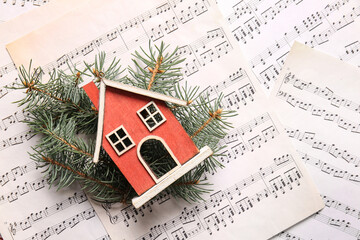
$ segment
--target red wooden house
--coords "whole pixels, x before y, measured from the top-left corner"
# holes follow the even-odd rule
[[[199,150],[167,106],[165,102],[170,102],[179,105],[186,106],[187,102],[182,100],[154,92],[105,79],[100,82],[100,91],[92,81],[82,86],[99,112],[98,129],[94,161],[97,163],[101,145],[116,164],[140,197],[134,198],[133,203],[135,207],[139,207],[149,200],[213,153],[207,146]],[[159,141],[168,152],[174,161],[174,167],[162,176],[158,176],[152,171],[150,166],[143,158],[140,150],[147,141],[155,141]]]

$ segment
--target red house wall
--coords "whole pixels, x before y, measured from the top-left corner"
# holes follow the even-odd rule
[[[104,148],[139,195],[156,184],[137,157],[137,148],[140,141],[146,136],[153,135],[163,138],[181,165],[198,153],[199,151],[189,136],[164,102],[156,100],[136,94],[113,88],[107,86],[105,98],[105,111],[103,135],[103,146]],[[118,156],[108,141],[105,136],[112,131],[121,125],[123,125],[134,142],[136,146],[126,152],[120,156]],[[164,123],[151,132],[147,128],[139,117],[136,112],[151,101],[154,101],[166,119]],[[99,95],[98,90],[94,83],[92,82],[83,87],[94,104],[98,109],[98,103]]]

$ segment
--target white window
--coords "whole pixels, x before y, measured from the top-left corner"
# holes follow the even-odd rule
[[[166,120],[164,116],[160,111],[157,106],[152,100],[151,102],[144,106],[144,107],[137,111],[137,113],[140,118],[146,126],[150,132],[157,128],[159,126],[166,121]]]
[[[122,124],[121,126],[106,135],[106,137],[109,142],[119,156],[121,155],[130,149],[135,146],[134,141],[133,141],[128,133]]]

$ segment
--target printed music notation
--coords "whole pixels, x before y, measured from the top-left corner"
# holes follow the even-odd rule
[[[248,82],[241,86],[237,89],[225,95],[222,102],[221,101],[221,106],[227,109],[235,110],[239,110],[241,105],[242,106],[246,106],[249,102],[253,102],[254,100],[255,89],[249,80]]]
[[[9,63],[5,65],[0,67],[0,79],[9,73],[16,70],[16,68],[15,64],[11,62],[12,63]]]
[[[332,21],[327,20],[330,13],[325,14],[317,12],[306,18],[304,20],[300,25],[294,27],[293,32],[286,32],[283,38],[281,38],[261,52],[250,61],[254,71],[261,83],[269,90],[275,79],[277,78],[267,78],[263,76],[266,72],[269,76],[272,73],[278,74],[284,63],[283,59],[287,56],[288,50],[286,50],[284,54],[284,49],[289,49],[291,45],[290,43],[294,41],[303,35],[314,31],[314,35],[304,42],[304,43],[313,47],[327,43],[334,34],[350,24],[360,15],[360,5],[339,18]],[[317,30],[318,27],[326,25],[327,24],[329,25],[326,30]],[[265,71],[262,66],[266,65],[269,64]],[[283,55],[276,55],[278,51]],[[258,70],[253,68],[258,68]]]
[[[360,210],[343,203],[334,199],[329,196],[322,195],[323,200],[325,204],[325,207],[330,208],[332,208],[342,212],[358,220],[360,219]]]
[[[241,181],[229,188],[211,194],[209,199],[202,203],[198,204],[190,209],[185,208],[181,214],[168,221],[150,228],[149,232],[136,239],[141,240],[145,240],[156,239],[162,235],[165,240],[167,235],[175,239],[184,239],[191,238],[204,231],[211,235],[222,228],[226,228],[229,224],[233,224],[239,215],[256,207],[259,202],[265,201],[269,198],[276,198],[280,197],[288,191],[301,184],[301,173],[296,167],[291,156],[280,156],[284,161],[280,163],[275,163],[262,169],[258,172]],[[250,186],[254,187],[256,184],[259,190],[254,194],[247,194],[246,189]]]
[[[4,131],[8,130],[9,127],[14,126],[17,124],[30,119],[30,113],[27,111],[23,110],[19,110],[14,113],[1,119],[2,118],[0,116],[1,121],[0,122],[0,130]]]
[[[182,63],[182,72],[184,77],[188,77],[198,72],[200,68],[219,59],[221,57],[229,53],[233,48],[230,43],[222,28],[218,28],[207,32],[204,36],[188,45],[182,46],[180,47],[175,55],[183,57],[187,59]],[[48,64],[44,66],[45,71],[49,72],[60,67],[65,66],[69,63],[69,55],[64,55],[57,60],[57,64],[53,63]],[[124,50],[116,53],[119,54],[126,52],[128,50]],[[143,39],[142,43],[147,41],[150,39]],[[138,42],[139,45],[142,42]],[[77,68],[79,65],[77,63]]]
[[[24,131],[19,133],[9,138],[0,140],[0,151],[2,151],[7,148],[10,147],[21,144],[28,141],[33,137],[35,136],[34,132],[31,130],[26,130]]]
[[[277,93],[277,97],[285,101],[290,105],[295,108],[297,107],[298,108],[307,112],[309,112],[314,116],[318,117],[322,117],[324,120],[335,123],[338,127],[347,131],[358,134],[360,133],[360,123],[355,123],[351,121],[344,118],[338,114],[328,111],[311,103],[307,102],[295,97],[288,93],[279,90]]]
[[[97,240],[111,240],[111,239],[109,235],[105,235],[101,237],[96,239]]]
[[[138,218],[143,217],[148,214],[150,214],[153,210],[152,211],[152,207],[155,203],[159,205],[160,205],[171,199],[171,198],[169,194],[165,192],[159,194],[141,207],[141,208],[137,209],[132,205],[130,205],[122,209],[121,210],[120,212],[116,213],[111,213],[111,204],[102,204],[103,209],[105,210],[111,224],[117,224],[122,222],[127,227],[129,227],[131,222],[136,223],[138,222]]]
[[[250,84],[252,86],[250,79],[248,77],[247,73],[241,68],[240,67],[237,71],[230,74],[229,77],[224,80],[220,82],[215,84],[215,85],[210,86],[205,90],[207,91],[209,96],[211,96],[214,94],[219,94],[231,86],[245,79],[246,81],[246,83],[244,85]],[[255,92],[255,89],[251,90]],[[242,96],[245,97],[247,96]]]
[[[276,127],[268,113],[257,117],[251,121],[229,132],[225,138],[219,142],[219,146],[227,146],[226,150],[221,153],[218,160],[223,164],[227,163],[240,157],[248,152],[253,152],[260,148],[265,144],[269,142],[276,137],[279,133]]]
[[[227,54],[233,49],[229,41],[222,28],[218,28],[207,32],[207,34],[203,37],[188,45],[179,47],[176,56],[181,56],[187,59],[182,64],[182,70],[183,76],[188,77],[199,71],[199,69],[216,60],[222,56]]]
[[[321,160],[314,157],[308,154],[298,151],[300,156],[305,163],[313,166],[319,169],[324,173],[332,176],[337,179],[343,179],[353,183],[357,185],[360,185],[360,174],[357,174],[351,173],[347,171],[334,166],[333,165]]]
[[[231,110],[238,111],[241,106],[247,106],[249,103],[254,102],[255,98],[256,90],[254,86],[248,76],[246,72],[240,67],[239,70],[229,75],[229,77],[224,80],[213,85],[208,86],[203,92],[206,96],[213,100],[214,99],[227,90],[229,89],[233,90],[229,93],[225,93],[221,102],[221,107]],[[233,86],[236,84],[236,87]]]
[[[304,0],[297,0],[287,1],[283,0],[272,3],[273,6],[268,7],[260,13],[258,13],[259,9],[254,9],[254,11],[246,11],[247,14],[239,14],[239,10],[246,10],[246,7],[239,8],[239,4],[245,6],[249,4],[242,0],[233,7],[234,11],[227,19],[231,25],[235,23],[237,27],[233,31],[235,38],[245,44],[256,36],[256,33],[260,34],[260,28],[266,25],[270,20],[274,20],[276,16],[285,11],[290,11],[289,5],[297,6],[300,3]],[[285,34],[285,39],[291,42],[295,37],[308,31],[312,31],[318,26],[323,23],[324,20],[344,5],[350,1],[346,0],[341,0],[339,1],[335,1],[327,5],[322,11],[313,13],[304,19],[301,24],[294,26],[294,31]],[[333,22],[332,25],[337,25],[345,27],[341,25],[341,20],[337,23]],[[320,44],[321,35],[316,38]],[[232,17],[237,14],[236,18]],[[251,7],[247,8],[251,10]]]
[[[99,52],[104,48],[109,48],[109,45],[117,46],[110,52],[114,52],[121,54],[137,46],[150,40],[154,42],[162,38],[166,35],[174,32],[190,22],[197,17],[207,12],[211,4],[205,0],[199,0],[188,3],[181,0],[164,1],[160,6],[145,12],[132,19],[120,24],[115,28],[66,54],[60,57],[55,61],[49,63],[42,67],[45,72],[50,72],[54,69],[58,69],[69,64],[78,66],[82,61],[76,62],[76,59],[80,59],[93,52]],[[230,49],[229,42],[224,41],[213,47],[215,48],[201,53],[203,58],[200,62],[200,65],[206,63],[214,55],[223,54]],[[208,36],[206,38],[216,38],[219,36]],[[193,44],[200,46],[201,43]],[[153,20],[158,19],[158,21]]]
[[[347,68],[347,64],[297,42],[293,47],[274,90],[271,97],[276,105],[280,119],[286,127],[286,131],[289,137],[294,139],[293,143],[303,161],[308,167],[316,183],[325,203],[326,208],[306,221],[298,227],[286,231],[304,239],[317,239],[319,235],[337,239],[357,239],[357,229],[359,229],[358,202],[356,197],[359,193],[360,175],[358,170],[360,159],[357,143],[359,138],[354,122],[359,122],[359,100],[356,96],[359,86],[353,83],[358,79],[359,73],[356,68]],[[339,120],[346,122],[342,127]],[[331,122],[325,124],[323,119]],[[348,122],[353,126],[347,127]],[[332,231],[331,237],[327,232]],[[342,73],[346,71],[346,78]],[[348,198],[347,193],[351,193]]]
[[[355,227],[352,227],[351,224],[356,222],[349,221],[350,219],[345,220],[346,218],[343,219],[331,217],[325,214],[325,209],[311,216],[313,220],[314,219],[321,223],[322,223],[330,227],[336,228],[336,229],[356,238],[359,239],[360,235],[360,230]],[[325,208],[331,208],[343,213],[348,216],[352,217],[357,222],[360,218],[360,210],[334,199],[330,196],[322,195],[322,198],[325,204]],[[276,236],[285,239],[300,240],[304,240],[304,238],[299,237],[289,232],[284,232]],[[291,229],[287,230],[291,232]]]
[[[360,4],[354,0],[346,0],[326,1],[320,7],[316,7],[309,1],[304,0],[298,1],[294,0],[268,1],[258,1],[256,2],[243,0],[239,1],[232,1],[233,7],[231,8],[226,4],[223,9],[228,23],[235,38],[244,49],[250,60],[250,63],[257,78],[267,91],[272,87],[280,71],[291,46],[295,40],[299,40],[312,47],[328,44],[330,52],[344,47],[343,45],[337,46],[338,42],[332,40],[336,33],[341,32],[346,32],[348,27],[357,20],[360,13]],[[340,58],[345,60],[349,60],[358,53],[359,46],[357,40],[345,46],[344,54]],[[297,10],[301,17],[287,23],[284,17]],[[313,9],[313,13],[306,15],[301,15],[300,8],[306,8]],[[265,41],[259,44],[256,38],[277,39],[271,42]],[[278,31],[273,31],[271,27],[281,29]],[[221,8],[221,1],[219,1],[220,6]],[[278,17],[280,20],[276,21]]]
[[[338,230],[350,235],[356,238],[356,239],[360,239],[360,229],[358,229],[354,227],[352,227],[350,222],[344,219],[333,218],[321,213],[315,213],[312,218],[322,223],[337,229]]]
[[[10,5],[16,6],[15,5],[23,7],[26,5],[31,3],[34,6],[41,6],[45,4],[51,0],[3,0],[0,3]]]
[[[15,222],[9,224],[9,230],[14,237],[19,231],[25,231],[33,226],[33,225],[38,223],[50,216],[58,213],[72,206],[76,205],[81,204],[87,201],[87,199],[86,195],[82,192],[75,192],[73,196],[67,198],[67,199],[55,204],[40,211],[31,213],[28,217],[22,220]]]
[[[289,137],[292,138],[296,139],[301,142],[305,143],[309,145],[314,149],[320,150],[328,153],[335,158],[339,158],[345,160],[347,163],[352,164],[356,167],[360,167],[360,157],[350,153],[346,150],[341,150],[343,149],[339,148],[334,144],[330,144],[320,140],[315,139],[315,133],[311,132],[302,132],[299,130],[294,130],[287,128],[286,131]]]
[[[241,41],[245,44],[247,43],[247,38],[253,39],[253,38],[261,33],[260,28],[265,25],[270,21],[275,19],[282,11],[289,9],[291,5],[296,5],[300,4],[304,0],[282,0],[278,1],[260,12],[257,6],[260,2],[260,1],[255,5],[254,3],[246,2],[243,0],[241,0],[232,7],[233,11],[231,14],[225,17],[229,24],[231,25],[238,22],[241,22],[241,25],[237,25],[237,26],[233,31],[236,40]]]
[[[360,6],[343,15],[340,19],[337,19],[330,24],[327,18],[331,13],[319,12],[314,13],[304,19],[302,23],[294,27],[293,31],[285,33],[283,38],[279,39],[273,44],[268,47],[268,48],[251,60],[251,64],[253,68],[260,64],[265,65],[267,59],[271,57],[278,51],[284,47],[290,47],[289,44],[302,35],[308,32],[312,31],[320,25],[329,24],[328,29],[320,34],[314,35],[311,40],[306,41],[305,44],[315,47],[316,45],[320,45],[328,41],[329,41],[329,37],[349,24],[351,24],[358,16],[360,12]],[[283,67],[282,66],[281,62],[277,61],[279,67]]]
[[[90,208],[77,214],[59,223],[47,228],[44,230],[35,234],[31,237],[30,237],[25,240],[44,240],[54,235],[58,235],[62,233],[64,231],[72,228],[78,224],[83,221],[86,221],[96,216],[95,210],[92,208]],[[100,239],[104,239],[105,238],[100,238]]]
[[[208,210],[219,209],[223,222],[229,219],[223,219],[223,217],[227,217],[226,213],[231,213],[230,219],[236,214],[240,214],[254,207],[255,204],[272,195],[277,198],[280,193],[283,194],[292,188],[292,184],[298,185],[302,174],[297,170],[295,170],[295,166],[284,172],[284,176],[288,176],[286,180],[280,175],[271,178],[270,176],[289,164],[293,164],[292,156],[282,156],[276,159],[277,161],[272,165],[263,169],[238,183],[232,187],[222,191],[212,194],[210,199],[209,199],[204,203],[199,204],[190,210],[184,209],[182,214],[169,222],[163,224],[167,231],[180,225],[193,222],[195,212],[199,215]],[[136,209],[131,206],[123,209],[119,215],[113,217],[108,211],[108,214],[113,224],[120,222],[123,222],[128,228],[130,224],[130,220],[134,223],[138,222],[136,217],[144,217],[144,209],[151,209],[150,205],[157,201],[160,204],[169,199],[165,194],[165,198],[159,197],[140,209]],[[241,192],[249,186],[255,184],[262,182],[262,179],[267,179],[268,176],[269,187],[259,192],[252,196],[242,198],[232,206],[236,206],[236,210],[228,205],[224,208],[219,208],[223,201],[226,203],[229,201],[233,202],[242,194]],[[153,233],[158,230],[155,226],[145,238],[138,238],[141,239],[155,239],[158,235]],[[196,224],[201,232],[207,230],[211,234],[211,230],[213,227],[208,225],[202,229],[201,225]],[[210,214],[209,216],[204,218],[205,222],[209,223],[209,217],[214,214]],[[192,235],[194,235],[194,232],[187,232],[188,239]]]
[[[285,75],[283,82],[285,84],[292,84],[293,87],[298,89],[307,91],[323,98],[329,101],[330,105],[331,105],[338,108],[343,107],[347,108],[348,109],[357,113],[360,113],[360,104],[352,101],[334,93],[330,88],[326,87],[322,88],[313,84],[313,83],[298,79],[295,75],[290,72]]]
[[[268,112],[235,129],[226,136],[219,144],[220,146],[227,145],[227,149],[217,158],[222,164],[226,164],[240,157],[246,153],[255,151],[279,134]],[[153,211],[151,206],[155,203],[160,205],[171,199],[169,194],[164,193],[164,194],[159,195],[139,209],[136,209],[131,205],[122,209],[120,213],[116,214],[111,214],[110,209],[111,209],[111,205],[102,204],[112,224],[116,224],[122,221],[128,228],[130,219],[135,223],[138,222],[137,217],[143,217]],[[281,165],[289,160],[289,156],[286,155],[272,160],[279,166]],[[251,134],[249,136],[245,134]],[[210,174],[214,174],[212,171]]]
[[[16,201],[21,197],[26,194],[33,191],[35,192],[40,190],[44,188],[44,187],[48,185],[46,180],[42,177],[30,182],[24,182],[23,184],[19,184],[16,188],[16,189],[10,192],[4,194],[0,196],[0,205],[3,205],[8,203],[10,204]]]
[[[248,76],[246,72],[241,68],[237,71],[229,75],[229,77],[224,80],[213,85],[208,86],[208,87],[202,91],[206,93],[207,97],[211,97],[211,99],[215,98],[215,95],[219,96],[223,92],[230,88],[235,90],[225,95],[221,103],[222,107],[229,109],[235,110],[239,110],[241,105],[245,106],[250,103],[254,101],[255,97],[256,90]],[[240,86],[233,87],[235,84]]]
[[[13,168],[9,171],[1,175],[0,176],[0,186],[4,186],[5,185],[11,181],[15,181],[19,178],[24,176],[28,173],[38,169],[39,166],[38,165],[35,161],[32,161],[24,165],[15,167]]]
[[[244,93],[244,100],[238,104],[246,106],[251,114],[244,113],[237,119],[236,126],[250,122],[241,131],[245,134],[238,137],[239,141],[232,141],[227,149],[240,157],[241,151],[236,150],[237,145],[243,140],[248,150],[247,156],[255,161],[246,161],[242,158],[237,158],[245,161],[232,161],[231,164],[237,168],[219,169],[218,174],[228,175],[225,185],[230,186],[237,182],[241,185],[223,190],[224,187],[212,194],[207,205],[208,209],[201,209],[202,222],[191,222],[191,212],[196,206],[183,209],[178,205],[165,213],[160,213],[158,220],[153,219],[151,214],[158,213],[159,208],[171,206],[176,203],[166,195],[162,195],[151,201],[140,209],[127,208],[123,207],[118,210],[112,205],[94,206],[111,234],[121,233],[138,234],[131,239],[146,234],[149,230],[141,222],[151,220],[151,225],[159,226],[168,219],[180,216],[180,221],[190,223],[183,226],[186,236],[194,236],[201,233],[205,236],[223,230],[224,226],[230,226],[231,222],[251,220],[261,211],[262,218],[274,220],[272,216],[276,215],[276,208],[268,211],[262,207],[267,201],[283,208],[283,203],[287,203],[289,211],[295,210],[290,219],[282,218],[274,221],[278,228],[293,225],[295,214],[299,220],[304,218],[304,212],[298,213],[298,204],[293,199],[300,195],[306,202],[310,202],[307,215],[319,209],[322,205],[313,187],[301,183],[308,182],[308,174],[300,171],[301,167],[293,155],[293,151],[283,137],[276,137],[280,134],[276,120],[269,114],[271,120],[266,121],[257,117],[264,115],[269,109],[265,109],[261,103],[263,99],[258,88],[259,83],[252,81],[247,81],[249,71],[246,63],[240,54],[235,54],[237,50],[226,28],[222,26],[222,21],[215,16],[220,16],[213,1],[209,0],[196,0],[182,1],[167,1],[168,4],[145,12],[139,2],[138,10],[128,9],[131,16],[140,11],[145,13],[113,28],[113,22],[109,24],[106,33],[99,33],[99,37],[92,39],[84,35],[80,40],[85,44],[80,47],[70,43],[67,49],[72,49],[77,51],[62,53],[57,56],[44,56],[43,62],[52,63],[52,65],[44,64],[48,69],[61,68],[92,58],[96,52],[105,51],[111,55],[124,57],[131,53],[129,49],[143,45],[151,39],[156,42],[162,40],[179,38],[183,41],[180,49],[189,61],[188,67],[189,83],[195,84],[198,77],[207,81],[201,81],[201,87],[205,88],[210,84],[218,85],[218,89],[225,86],[224,90],[230,92],[236,89],[237,97],[241,100],[240,94]],[[183,236],[182,230],[172,226],[170,221],[167,234],[175,239]],[[268,229],[259,233],[265,238],[278,233],[281,229]],[[230,172],[240,167],[244,177],[249,173],[249,177],[239,182],[239,172]],[[44,49],[54,47],[38,42],[33,42]],[[40,51],[34,54],[33,58],[41,58],[43,53]],[[54,38],[60,33],[54,32],[47,40]],[[153,227],[150,231],[156,233],[159,227]],[[151,13],[154,9],[158,9],[158,16]],[[209,173],[207,178],[216,178],[220,175],[213,176]],[[266,152],[267,158],[257,157]],[[53,24],[62,24],[63,18]],[[234,77],[234,84],[230,79],[229,74]],[[178,4],[176,8],[172,8],[174,2]],[[226,84],[222,84],[222,79],[226,79]],[[53,26],[48,25],[39,31]],[[251,121],[256,117],[258,123]],[[150,14],[152,20],[146,20]],[[198,28],[191,27],[196,23]],[[212,205],[217,208],[213,212]],[[232,66],[236,61],[238,66]],[[214,88],[214,94],[219,92]],[[63,20],[70,21],[71,17]],[[199,204],[197,208],[205,206]],[[271,170],[268,166],[274,166]],[[233,232],[237,235],[242,233]],[[234,223],[231,228],[235,227]]]
[[[276,129],[269,114],[267,113],[257,117],[252,120],[233,130],[228,133],[226,137],[219,142],[220,145],[230,144],[231,143],[239,141],[239,137],[244,135],[249,132],[253,132],[254,129],[260,125],[269,121],[270,121],[271,125],[274,129]],[[274,131],[277,132],[277,131],[278,130]]]
[[[340,59],[343,60],[349,60],[359,54],[360,50],[360,43],[359,41],[355,41],[345,46],[345,50],[343,55],[341,55]]]
[[[288,240],[304,240],[306,239],[297,236],[291,233],[287,232],[283,232],[279,234],[278,233],[277,237]]]
[[[15,87],[18,82],[19,79],[18,78],[14,78],[16,79],[12,82],[4,86],[0,87],[0,99],[7,95],[10,92],[14,91],[13,87]]]

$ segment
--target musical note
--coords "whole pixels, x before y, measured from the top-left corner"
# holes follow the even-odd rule
[[[14,63],[10,62],[12,63],[9,63],[5,65],[0,67],[0,78],[5,77],[5,75],[9,74],[10,73],[11,73],[16,70],[16,65],[15,67]]]
[[[356,41],[349,44],[344,47],[345,48],[345,52],[340,58],[340,59],[345,60],[349,60],[358,54],[359,54],[360,50],[360,42],[358,41]]]
[[[351,226],[350,222],[348,222],[344,219],[338,219],[332,218],[324,214],[320,213],[315,213],[317,214],[313,215],[313,219],[314,219],[322,223],[332,227],[349,235],[357,238],[360,237],[360,229],[355,228]]]
[[[306,164],[309,164],[317,168],[322,172],[329,175],[333,176],[335,178],[340,178],[348,181],[354,184],[359,185],[360,183],[360,174],[357,174],[346,171],[348,170],[343,170],[333,165],[314,157],[308,154],[298,151],[301,157]]]
[[[338,126],[340,128],[350,132],[353,133],[359,134],[360,132],[360,123],[355,123],[349,120],[348,120],[337,114],[324,109],[295,97],[285,92],[281,92],[283,93],[277,97],[283,100],[293,107],[296,108],[296,107],[312,114],[313,116],[322,117],[325,121],[332,122]],[[331,105],[335,105],[335,102],[337,105],[340,101],[337,101],[335,97],[330,97],[331,101]],[[346,105],[350,106],[350,102]],[[341,101],[343,102],[346,100]]]
[[[349,216],[350,216],[358,220],[360,215],[360,210],[350,206],[346,204],[332,198],[330,196],[322,195],[322,197],[325,203],[325,206],[328,208],[332,208],[342,212]]]
[[[276,86],[274,98],[279,111],[279,116],[289,116],[279,119],[287,125],[286,130],[289,137],[293,139],[293,143],[302,159],[311,171],[313,177],[318,183],[319,190],[323,197],[326,208],[313,217],[319,221],[312,224],[311,231],[304,222],[303,229],[298,236],[309,239],[318,234],[324,234],[325,229],[331,227],[338,238],[348,238],[347,233],[356,238],[358,234],[350,233],[352,231],[358,231],[351,228],[359,224],[356,207],[357,201],[346,197],[346,203],[334,199],[344,199],[342,191],[357,193],[360,179],[358,172],[360,160],[357,144],[359,140],[358,132],[359,108],[360,100],[357,96],[359,85],[353,84],[360,76],[357,69],[347,68],[347,64],[329,56],[323,54],[303,45],[303,49],[299,51],[300,44],[296,44],[289,56]],[[341,74],[335,76],[336,72],[346,72],[348,76],[343,78]],[[295,69],[302,64],[303,70]],[[293,172],[292,180],[298,175]],[[304,68],[310,74],[305,74]],[[340,9],[345,5],[339,4]],[[352,217],[346,216],[347,212]],[[287,231],[292,233],[291,228]],[[330,212],[328,208],[333,208]]]
[[[6,139],[2,140],[0,140],[0,142],[2,142],[0,146],[0,151],[2,151],[7,148],[10,147],[21,144],[25,142],[30,140],[35,135],[32,130],[27,130],[20,133]]]
[[[304,240],[304,239],[293,234],[285,231],[277,235],[277,237],[288,240],[290,239],[295,240]]]
[[[12,234],[15,235],[20,231],[24,231],[29,228],[45,219],[66,209],[75,205],[78,205],[84,203],[87,199],[86,195],[82,192],[75,192],[73,196],[69,197],[61,202],[57,203],[54,205],[45,208],[41,210],[36,212],[32,212],[29,216],[22,220],[15,222],[9,224],[9,227],[13,229],[14,233]],[[60,232],[64,230],[66,228],[61,227],[62,225],[61,226],[57,226],[59,227],[54,231],[61,233]],[[23,227],[26,226],[25,228]]]
[[[299,185],[301,180],[300,172],[294,164],[294,161],[291,156],[282,156],[278,158],[287,158],[286,164],[284,161],[284,166],[280,166],[275,163],[252,175],[242,180],[231,187],[214,193],[204,202],[197,205],[190,209],[185,208],[181,214],[163,224],[152,227],[149,232],[137,238],[138,240],[149,239],[153,239],[166,232],[175,236],[188,233],[190,229],[196,229],[196,233],[205,231],[212,236],[215,232],[220,231],[220,228],[236,222],[236,219],[246,211],[256,207],[258,203],[270,197],[270,192],[262,179],[271,186],[274,180],[279,178],[288,180],[279,180],[279,188],[274,193],[281,191],[285,194],[284,183],[287,188],[292,188]],[[240,192],[244,191],[252,185],[259,185],[259,190],[254,195],[244,196]],[[205,225],[202,229],[198,218],[203,219]],[[289,168],[279,175],[273,177],[277,172]],[[289,164],[293,166],[290,169],[287,165]],[[189,239],[192,236],[188,235]],[[277,197],[273,194],[272,196]]]
[[[357,103],[346,98],[336,94],[330,89],[328,87],[322,88],[310,82],[307,82],[298,78],[293,74],[290,73],[292,72],[285,74],[288,76],[292,76],[286,80],[282,81],[286,84],[292,84],[294,88],[312,93],[315,95],[319,96],[324,99],[328,100],[329,104],[338,108],[343,107],[357,113],[360,113],[360,103]]]
[[[17,77],[16,77],[14,81],[4,86],[0,87],[0,99],[7,95],[9,93],[13,91],[14,91],[14,87],[15,87],[19,80]]]
[[[30,237],[25,240],[29,240],[40,239],[46,239],[51,236],[57,234],[55,235],[60,235],[61,233],[67,229],[72,228],[76,225],[83,221],[87,221],[95,216],[95,210],[92,208],[90,208],[77,214],[72,217],[65,220],[59,223],[47,228],[44,230],[35,234],[31,237]]]
[[[19,123],[30,119],[30,114],[28,111],[24,110],[18,110],[20,111],[16,111],[15,113],[1,119],[1,116],[0,119],[0,130],[6,131],[10,127],[15,126],[16,123]]]
[[[299,130],[292,130],[288,128],[287,127],[286,132],[287,132],[289,137],[297,139],[299,141],[306,143],[314,148],[328,153],[332,156],[336,158],[340,158],[344,160],[348,163],[354,164],[355,167],[359,167],[360,161],[360,157],[354,155],[349,153],[347,150],[343,150],[340,148],[336,147],[336,145],[327,143],[326,142],[315,139],[315,133],[302,132]],[[333,149],[337,149],[335,150],[339,152],[339,154],[334,154]]]
[[[302,1],[271,1],[265,5],[261,0],[252,4],[251,1],[243,1],[233,0],[231,3],[223,4],[219,1],[220,6],[224,5],[223,8],[228,23],[235,38],[249,55],[253,57],[250,62],[257,77],[264,86],[265,89],[268,93],[272,87],[281,68],[292,44],[295,40],[299,40],[312,47],[327,44],[329,51],[334,51],[332,46],[337,45],[337,41],[332,41],[332,36],[339,32],[344,32],[347,27],[352,25],[359,16],[360,9],[360,5],[354,1],[347,1],[339,0],[331,2],[329,1],[324,2],[322,9],[313,7]],[[290,17],[281,18],[281,16],[286,16],[296,9],[300,11],[301,7],[306,7],[314,11],[308,15],[299,15],[302,19],[296,18],[296,21],[286,21]],[[358,53],[358,42],[355,41],[347,46],[345,48],[345,53],[340,57],[345,60],[349,60]],[[267,69],[273,67],[277,68],[274,77],[266,77],[264,73]],[[261,36],[265,36],[276,40],[272,43],[267,41],[255,41]],[[279,29],[279,31],[274,31],[271,29]],[[336,13],[341,11],[341,15]],[[280,19],[277,23],[276,19]]]

